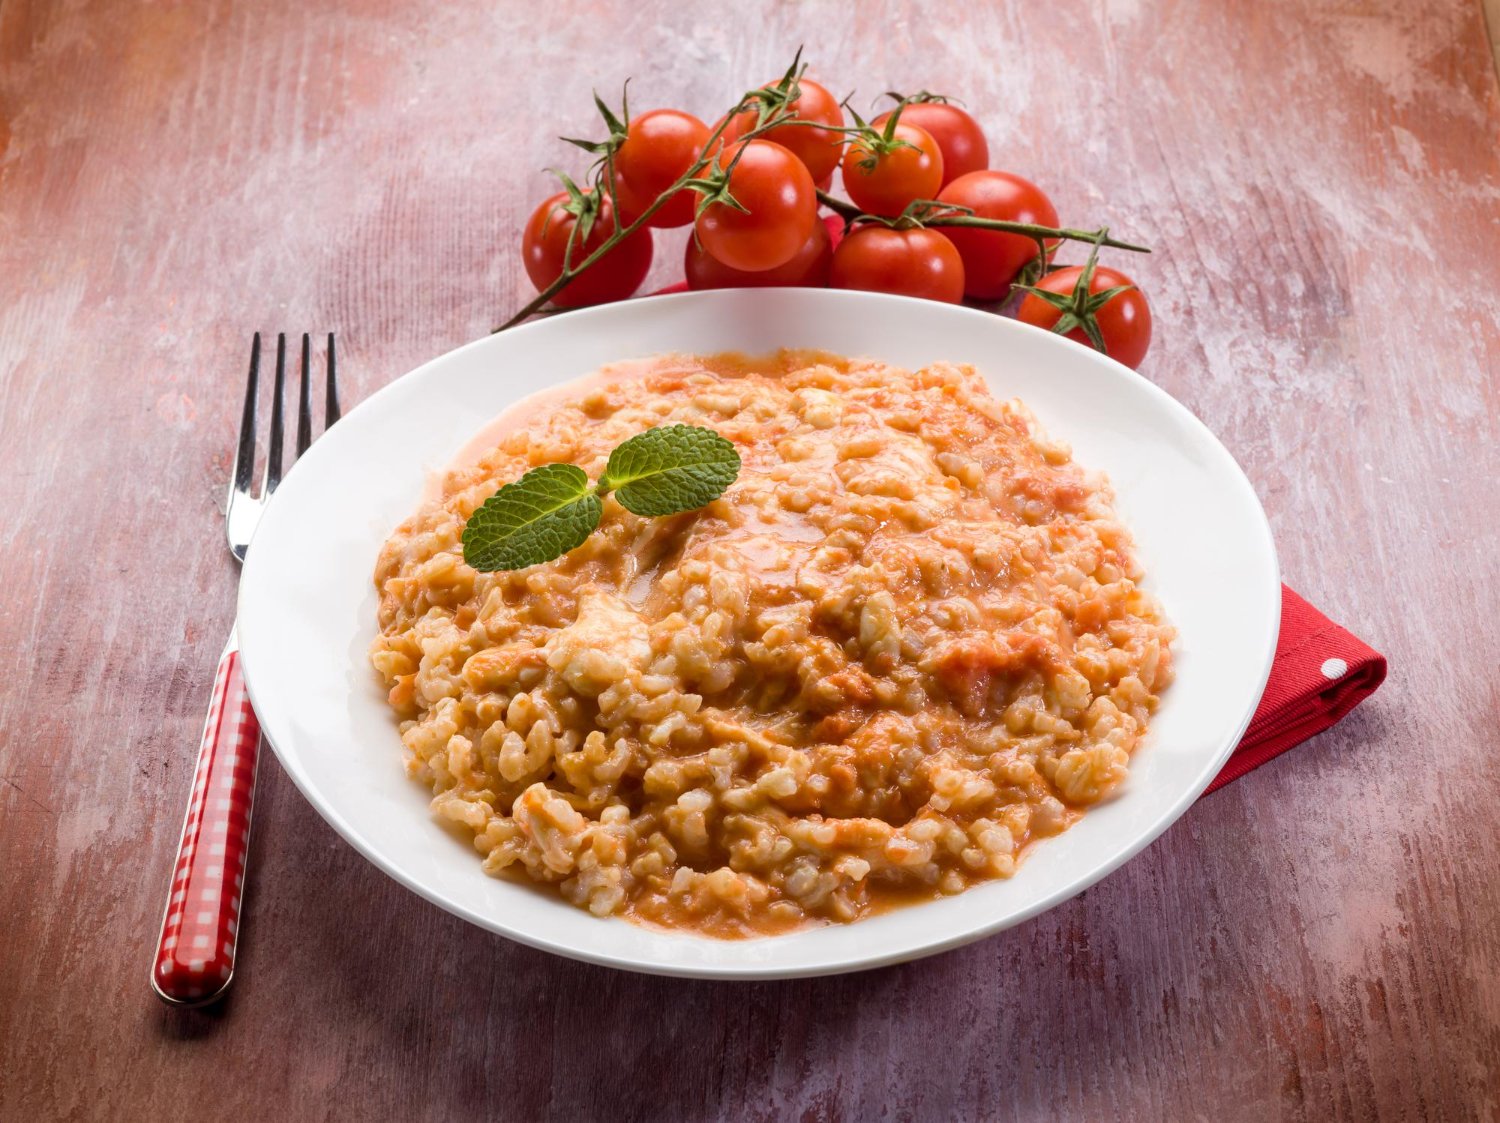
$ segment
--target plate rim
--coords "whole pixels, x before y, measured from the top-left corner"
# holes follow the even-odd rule
[[[1143,386],[1148,394],[1218,448],[1232,466],[1252,503],[1254,527],[1265,544],[1269,570],[1267,586],[1269,627],[1257,681],[1243,714],[1200,774],[1154,823],[1109,859],[1080,876],[1047,890],[1033,903],[995,919],[910,948],[861,956],[831,965],[783,966],[771,961],[722,964],[698,962],[646,962],[607,951],[560,944],[470,908],[404,872],[375,849],[315,787],[296,754],[282,751],[263,720],[262,736],[301,795],[347,844],[382,872],[424,900],[484,930],[532,948],[575,961],[655,976],[743,981],[830,976],[872,969],[934,956],[1024,923],[1094,886],[1141,853],[1174,825],[1211,784],[1245,733],[1261,701],[1273,666],[1280,630],[1280,562],[1274,535],[1258,493],[1236,457],[1194,412],[1150,379],[1099,352],[1090,355]],[[565,317],[572,324],[595,313],[660,305],[667,302],[717,302],[799,292],[866,302],[896,301],[904,305],[927,305],[932,302],[887,294],[841,290],[779,288],[663,293],[568,312]],[[377,388],[344,413],[343,422],[405,384],[431,377],[433,369],[466,352],[488,346],[498,333],[489,333],[432,357]],[[262,711],[251,658],[246,657],[246,635],[256,636],[256,625],[244,625],[246,592],[256,556],[253,550],[248,552],[235,600],[245,689],[258,716]],[[942,305],[947,310],[989,321],[997,330],[1033,333],[1066,343],[1047,330],[990,312],[961,305]],[[551,328],[552,316],[505,330],[508,337]],[[321,438],[298,460],[320,456]],[[283,489],[297,477],[289,471]]]

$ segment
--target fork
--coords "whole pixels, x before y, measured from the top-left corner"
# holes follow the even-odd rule
[[[241,673],[236,631],[232,627],[218,666],[151,974],[151,987],[164,1002],[180,1008],[213,1003],[226,992],[233,978],[256,772],[260,746],[260,726],[250,704]],[[225,519],[229,550],[242,563],[260,516],[283,477],[286,335],[278,334],[267,452],[258,493],[252,493],[256,451],[256,416],[262,336],[254,334],[235,463],[228,491]],[[310,378],[311,340],[303,333],[294,457],[304,453],[313,439]],[[334,334],[327,335],[324,431],[339,419]]]

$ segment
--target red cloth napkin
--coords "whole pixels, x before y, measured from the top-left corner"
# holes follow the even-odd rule
[[[1260,703],[1239,745],[1204,794],[1212,792],[1334,725],[1377,689],[1386,676],[1387,664],[1383,656],[1323,614],[1283,584],[1281,626],[1272,670]],[[836,244],[842,232],[842,221],[833,215],[825,219]],[[661,294],[686,291],[685,281],[656,290]]]
[[[1281,626],[1272,670],[1260,703],[1239,745],[1205,792],[1214,791],[1337,723],[1381,684],[1388,670],[1385,658],[1347,630],[1332,621],[1283,584]]]

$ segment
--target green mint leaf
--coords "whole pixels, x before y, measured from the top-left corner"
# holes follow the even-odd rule
[[[642,516],[665,516],[699,508],[718,498],[737,477],[742,461],[732,444],[713,430],[681,424],[650,429],[625,441],[611,454],[598,490],[614,491],[619,502],[628,510]]]
[[[519,481],[504,485],[470,516],[462,535],[464,561],[474,569],[485,572],[521,569],[556,559],[583,543],[598,525],[602,514],[601,500],[589,488],[586,472],[571,464],[549,464],[529,470]]]

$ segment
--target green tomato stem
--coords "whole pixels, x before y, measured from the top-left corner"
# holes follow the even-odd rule
[[[931,227],[952,226],[981,228],[1020,234],[1034,238],[1070,240],[1135,252],[1150,253],[1150,248],[1102,236],[1100,230],[1089,231],[1071,228],[1054,228],[1041,225],[986,218],[970,215],[950,215],[923,220],[923,225]]]
[[[1041,225],[986,218],[972,215],[952,214],[919,219],[915,224],[927,227],[960,226],[988,229],[1019,234],[1038,239],[1056,239],[1078,241],[1136,252],[1151,253],[1148,247],[1109,238],[1104,230],[1087,231],[1070,228],[1054,228]],[[858,207],[820,189],[817,194],[820,203],[847,221],[865,220],[888,221],[880,217],[861,211]]]

